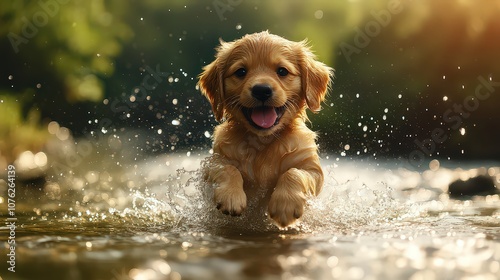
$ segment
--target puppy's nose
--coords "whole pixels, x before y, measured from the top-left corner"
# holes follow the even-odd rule
[[[263,84],[258,84],[252,87],[252,96],[257,99],[263,102],[270,98],[271,97],[273,93],[272,89],[269,85]]]

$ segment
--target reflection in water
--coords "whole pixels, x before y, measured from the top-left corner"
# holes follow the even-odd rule
[[[413,172],[389,163],[383,168],[372,162],[365,163],[324,160],[326,178],[325,186],[320,196],[310,201],[301,222],[285,230],[280,230],[270,222],[257,199],[249,203],[249,207],[241,217],[232,217],[221,214],[215,209],[211,188],[200,181],[199,167],[203,157],[170,155],[146,159],[140,163],[133,160],[131,165],[112,166],[111,162],[117,159],[99,159],[88,165],[83,164],[62,177],[54,176],[42,188],[24,188],[18,190],[17,271],[3,279],[130,279],[325,279],[333,278],[350,279],[458,279],[472,276],[495,280],[500,272],[500,199],[498,194],[472,198],[468,200],[451,200],[446,193],[448,184],[456,179],[470,177],[485,172],[498,181],[498,168],[454,170],[436,166],[423,172]],[[7,269],[6,264],[1,264],[2,278]],[[2,240],[5,241],[6,228],[2,227]],[[1,254],[7,253],[6,241]]]

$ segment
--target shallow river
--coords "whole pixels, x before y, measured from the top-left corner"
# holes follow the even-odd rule
[[[0,279],[302,279],[500,279],[500,195],[477,196],[459,200],[450,199],[447,193],[448,184],[458,178],[466,179],[482,172],[500,180],[498,164],[470,164],[464,169],[436,167],[420,172],[410,171],[390,162],[380,165],[372,161],[353,161],[325,159],[323,163],[326,179],[323,191],[319,197],[311,200],[300,223],[286,230],[276,228],[259,208],[250,206],[241,217],[226,216],[217,212],[211,198],[212,190],[199,181],[199,168],[202,157],[173,154],[144,160],[119,168],[104,162],[84,164],[62,176],[54,176],[46,182],[44,188],[16,186],[15,272],[10,271],[8,237],[12,230],[7,226],[0,227],[2,246],[1,252]],[[11,217],[7,212],[7,187],[4,180],[0,185],[0,213],[4,221]]]

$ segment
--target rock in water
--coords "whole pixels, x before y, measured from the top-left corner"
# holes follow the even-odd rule
[[[480,176],[473,177],[465,181],[461,180],[457,180],[449,184],[449,194],[451,198],[459,198],[462,196],[487,195],[499,193],[499,191],[496,187],[492,178],[492,177],[485,175],[478,175]]]

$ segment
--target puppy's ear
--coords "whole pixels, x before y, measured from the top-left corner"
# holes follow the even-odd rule
[[[308,108],[314,112],[318,112],[321,108],[321,102],[323,102],[325,98],[333,76],[333,69],[323,63],[316,60],[315,56],[307,45],[307,41],[299,42],[299,52],[300,56],[299,61],[301,73],[301,78],[302,88]]]
[[[212,107],[213,112],[216,120],[221,121],[223,117],[224,113],[223,102],[223,89],[224,91],[223,83],[221,66],[218,58],[211,63],[203,68],[203,73],[201,73],[198,84],[202,93],[209,101]]]

